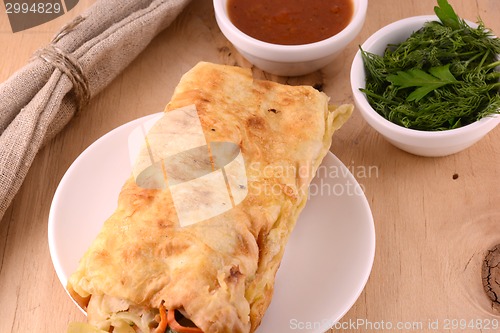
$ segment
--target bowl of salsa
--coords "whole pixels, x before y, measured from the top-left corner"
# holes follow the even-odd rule
[[[307,74],[320,69],[330,63],[360,32],[364,23],[367,7],[367,0],[213,0],[216,19],[223,34],[246,59],[259,68],[272,74],[286,76],[295,76]]]

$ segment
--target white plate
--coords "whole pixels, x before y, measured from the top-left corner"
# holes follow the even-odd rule
[[[370,208],[361,188],[349,171],[331,152],[326,157],[311,187],[310,199],[302,213],[288,243],[282,263],[277,275],[273,300],[257,332],[262,333],[310,332],[321,333],[332,327],[353,305],[363,289],[370,274],[375,252],[375,234],[373,220]],[[69,275],[77,268],[78,262],[100,229],[103,221],[114,211],[119,191],[131,172],[128,149],[128,136],[133,129],[156,115],[151,115],[128,123],[106,134],[86,149],[69,168],[56,190],[50,210],[48,232],[50,252],[56,272],[63,286],[66,286]]]

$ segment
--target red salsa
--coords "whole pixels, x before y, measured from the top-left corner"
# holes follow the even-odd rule
[[[338,33],[348,25],[353,15],[353,5],[352,0],[228,0],[227,5],[229,17],[233,24],[244,33],[259,40],[276,44],[291,45],[308,44],[326,39]]]

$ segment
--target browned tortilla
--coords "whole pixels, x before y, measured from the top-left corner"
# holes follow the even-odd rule
[[[120,193],[116,211],[104,224],[99,234],[81,260],[78,268],[69,279],[68,290],[85,306],[91,295],[87,309],[89,323],[106,330],[114,323],[102,319],[121,311],[140,312],[137,308],[156,309],[163,303],[167,310],[178,309],[206,333],[225,332],[254,332],[259,325],[272,299],[274,281],[288,238],[307,199],[307,187],[330,147],[332,134],[351,114],[352,106],[346,105],[336,108],[328,107],[328,96],[308,86],[293,87],[266,81],[252,80],[251,70],[201,62],[183,76],[165,112],[185,107],[196,109],[207,142],[231,142],[238,146],[244,159],[247,183],[239,186],[248,192],[244,200],[225,212],[188,226],[180,226],[170,189],[147,189],[138,185],[133,177],[127,180]],[[211,189],[201,186],[193,193],[184,197],[184,203],[194,206],[210,205]],[[181,124],[178,132],[184,131]]]

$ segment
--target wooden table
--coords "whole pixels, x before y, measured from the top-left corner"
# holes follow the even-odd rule
[[[463,152],[443,158],[426,158],[414,156],[397,149],[383,139],[356,113],[335,136],[331,151],[351,168],[371,168],[376,171],[367,176],[357,175],[371,206],[375,222],[377,246],[372,273],[366,287],[353,307],[341,320],[340,332],[493,332],[493,320],[500,320],[500,312],[483,291],[481,270],[485,256],[500,240],[500,128],[496,129],[474,146]],[[47,235],[47,221],[52,198],[58,184],[66,170],[80,153],[93,142],[111,129],[144,115],[160,111],[168,101],[181,75],[200,60],[248,66],[234,51],[216,27],[210,1],[195,0],[172,26],[158,36],[146,50],[52,141],[40,151],[21,189],[0,224],[0,332],[64,332],[69,322],[85,320],[83,316],[67,296],[54,271],[49,254]],[[349,81],[350,64],[358,46],[371,34],[388,23],[409,16],[433,13],[434,1],[371,0],[366,23],[360,34],[336,62],[322,71],[305,77],[289,79],[271,76],[254,69],[256,76],[291,83],[321,84],[333,103],[353,103]],[[49,23],[15,34],[11,32],[3,6],[0,12],[0,81],[4,80],[25,64],[37,48],[47,44],[60,27],[92,4],[94,0],[82,0],[71,12]],[[479,15],[493,31],[500,33],[500,0],[452,1],[451,3],[461,17],[475,21]],[[469,327],[453,329],[454,320],[466,320]],[[500,276],[492,285],[500,283]]]

